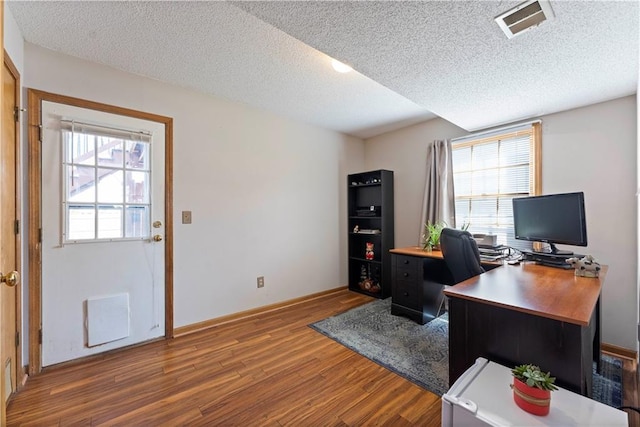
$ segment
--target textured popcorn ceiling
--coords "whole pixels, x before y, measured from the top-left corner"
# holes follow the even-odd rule
[[[438,116],[470,131],[634,94],[637,88],[640,15],[638,1],[555,1],[551,3],[557,18],[508,41],[492,18],[522,2],[499,1],[363,1],[167,2],[112,1],[35,2],[10,1],[6,3],[27,41],[60,52],[261,108],[305,122],[364,138]],[[327,54],[353,66],[359,72],[340,75],[331,69]]]

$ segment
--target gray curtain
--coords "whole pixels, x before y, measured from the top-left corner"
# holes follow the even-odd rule
[[[452,157],[451,144],[450,140],[435,140],[427,146],[426,179],[420,228],[420,242],[424,228],[424,224],[429,221],[433,223],[444,221],[448,227],[455,227],[455,206],[453,180],[452,165]]]

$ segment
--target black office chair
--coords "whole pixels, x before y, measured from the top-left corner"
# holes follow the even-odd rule
[[[477,245],[471,234],[467,231],[449,228],[443,228],[440,238],[440,245],[444,260],[453,277],[455,284],[459,283],[471,277],[479,275],[485,271],[481,266],[480,257]]]

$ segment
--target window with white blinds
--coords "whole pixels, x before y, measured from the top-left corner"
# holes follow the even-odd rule
[[[472,135],[452,142],[452,150],[456,223],[459,228],[468,223],[470,233],[488,233],[497,235],[497,243],[522,249],[531,248],[531,242],[515,240],[513,227],[512,198],[539,194],[540,184],[540,122],[506,129],[493,134]]]

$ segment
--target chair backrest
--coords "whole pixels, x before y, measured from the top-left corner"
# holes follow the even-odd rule
[[[453,276],[455,283],[461,282],[471,277],[479,275],[485,271],[481,266],[480,257],[477,245],[471,234],[467,231],[449,228],[443,228],[440,238],[440,244],[442,253],[446,264]]]

